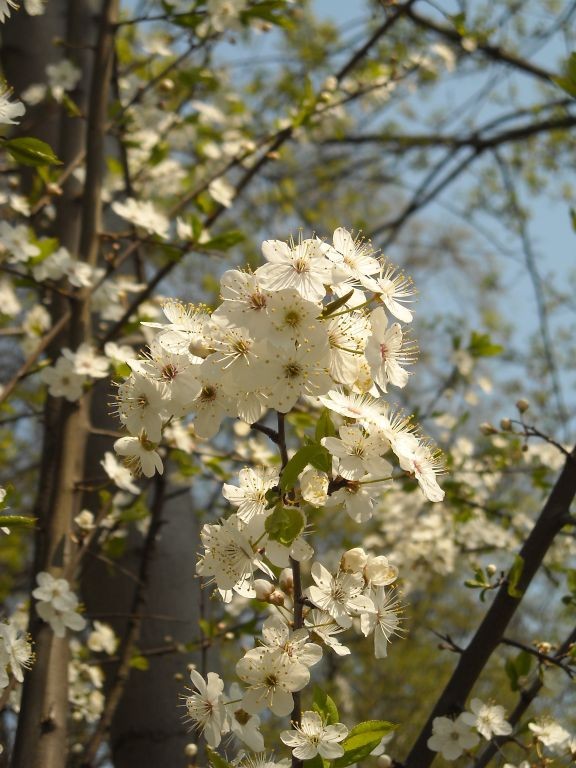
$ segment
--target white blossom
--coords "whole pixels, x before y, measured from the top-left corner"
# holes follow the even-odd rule
[[[338,758],[344,754],[344,749],[339,742],[343,741],[348,734],[348,728],[340,722],[329,725],[325,725],[317,712],[305,710],[302,714],[300,725],[295,724],[293,730],[285,730],[280,733],[280,740],[291,748],[293,756],[300,760],[311,759],[318,755],[327,760]]]

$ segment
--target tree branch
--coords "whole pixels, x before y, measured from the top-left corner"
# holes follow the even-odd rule
[[[522,598],[512,596],[509,592],[509,583],[506,579],[496,594],[494,601],[467,647],[461,655],[453,673],[405,762],[406,768],[428,768],[436,755],[428,749],[427,743],[432,731],[432,722],[435,717],[450,715],[459,712],[464,708],[466,700],[486,664],[500,643],[506,628],[517,610]],[[565,517],[576,494],[576,476],[572,459],[567,459],[563,469],[544,506],[531,532],[519,553],[523,566],[516,588],[523,596],[537,571],[556,536],[563,526]],[[576,458],[576,447],[571,455]]]

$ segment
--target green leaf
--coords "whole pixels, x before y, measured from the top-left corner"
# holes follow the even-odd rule
[[[291,545],[305,527],[306,519],[301,510],[295,507],[285,507],[278,505],[271,515],[266,518],[265,525],[265,529],[271,540],[276,541],[285,546]]]
[[[317,422],[315,432],[315,439],[316,443],[319,443],[323,437],[334,436],[336,435],[336,430],[330,416],[330,412],[326,407],[322,412]]]
[[[35,525],[37,518],[33,517],[16,515],[0,515],[0,527],[19,528],[31,528]]]
[[[130,667],[141,671],[147,671],[149,668],[149,663],[148,659],[143,656],[139,654],[132,657],[129,664]]]
[[[518,691],[520,687],[521,678],[525,678],[529,674],[532,664],[532,655],[522,650],[514,659],[507,659],[505,663],[505,671],[510,682],[512,691]]]
[[[304,447],[297,451],[294,455],[287,463],[282,472],[280,479],[280,486],[283,493],[293,488],[297,480],[298,476],[305,468],[309,464],[322,471],[329,472],[331,468],[331,456],[327,449],[317,443],[313,443]]]
[[[198,247],[200,247],[204,250],[208,250],[225,251],[236,245],[244,240],[244,233],[237,231],[231,231],[217,236],[206,242],[201,243]]]
[[[233,768],[232,764],[227,761],[220,755],[209,747],[206,747],[206,751],[209,763],[214,768]]]
[[[524,559],[518,555],[515,559],[512,567],[509,572],[507,581],[508,581],[507,591],[509,596],[518,599],[522,598],[523,591],[517,588],[522,575],[524,567]]]
[[[467,36],[466,18],[464,13],[458,13],[448,17],[452,23],[456,31],[462,36]]]
[[[572,97],[576,97],[576,53],[572,53],[564,65],[564,72],[562,76],[551,78],[555,83]]]
[[[376,748],[380,743],[381,739],[397,727],[396,725],[385,721],[374,720],[361,723],[354,727],[342,744],[345,751],[344,755],[332,762],[332,768],[344,768],[368,756],[372,750]]]
[[[313,702],[312,709],[319,714],[323,721],[328,725],[339,722],[339,715],[337,707],[335,703],[328,694],[317,686],[315,686],[313,692]]]
[[[552,78],[554,83],[571,96],[576,98],[576,83],[569,78],[560,76]]]
[[[58,165],[63,164],[54,153],[52,149],[47,143],[32,137],[20,137],[4,141],[4,147],[18,163],[29,166]]]
[[[346,304],[346,302],[350,299],[354,292],[354,290],[352,290],[347,293],[341,297],[329,303],[322,311],[321,316],[325,318],[336,312],[339,309]]]
[[[489,357],[498,355],[503,352],[503,347],[500,345],[492,343],[489,333],[479,333],[473,330],[468,350],[473,357]]]

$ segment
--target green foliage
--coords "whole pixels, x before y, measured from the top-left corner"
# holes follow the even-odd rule
[[[339,722],[339,715],[337,707],[332,698],[322,689],[315,685],[313,692],[313,700],[312,709],[320,715],[324,723],[328,724],[328,725]]]
[[[472,356],[476,358],[496,356],[502,354],[503,350],[502,346],[492,342],[489,334],[473,331],[469,345],[468,350]]]
[[[515,559],[513,564],[508,574],[507,581],[507,587],[508,595],[519,600],[522,597],[523,593],[518,587],[524,568],[524,560],[519,554]]]
[[[19,137],[12,139],[3,141],[2,144],[16,162],[27,166],[36,167],[50,165],[58,165],[62,164],[55,154],[50,146],[45,142],[33,137]]]
[[[298,450],[290,460],[288,461],[281,474],[280,481],[280,486],[283,492],[285,492],[293,488],[296,483],[298,476],[305,468],[309,464],[321,471],[329,472],[331,467],[331,456],[327,449],[317,443],[311,443]]]
[[[371,751],[379,745],[383,737],[387,735],[398,726],[386,721],[376,720],[370,720],[359,724],[352,729],[342,744],[345,751],[343,756],[333,761],[332,764],[333,768],[344,768],[363,759],[369,755]]]
[[[33,528],[37,518],[19,515],[0,515],[0,527],[4,527],[28,529]]]
[[[244,240],[244,234],[239,231],[230,231],[216,236],[213,238],[201,244],[202,250],[223,251],[227,251]]]
[[[507,659],[505,663],[505,671],[509,680],[512,691],[517,691],[521,689],[523,681],[529,673],[532,665],[532,655],[522,650],[514,659]]]
[[[567,93],[574,98],[576,98],[576,54],[574,51],[564,64],[564,74],[558,77],[553,78],[554,82]]]
[[[129,663],[129,667],[140,671],[147,671],[149,668],[149,660],[138,652],[136,652],[131,658]]]
[[[272,514],[267,517],[265,523],[265,529],[271,540],[276,541],[285,546],[290,546],[303,530],[306,523],[306,518],[300,509],[296,507],[286,507],[279,504],[275,509]]]
[[[319,444],[322,438],[336,435],[336,429],[331,418],[329,409],[325,408],[318,419],[315,430],[315,442]]]
[[[209,747],[206,747],[206,752],[208,759],[209,764],[214,768],[233,768],[232,764],[226,760],[214,750]]]

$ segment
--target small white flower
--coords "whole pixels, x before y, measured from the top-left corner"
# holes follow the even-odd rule
[[[237,508],[238,518],[244,522],[249,522],[255,515],[264,514],[266,510],[266,492],[277,485],[279,481],[278,472],[274,469],[262,467],[251,468],[247,467],[239,471],[239,487],[224,483],[222,490],[223,496],[233,505]]]
[[[10,17],[11,9],[17,10],[19,7],[18,3],[13,0],[0,0],[0,23],[3,23],[6,19]]]
[[[157,444],[150,441],[145,432],[141,432],[140,437],[124,437],[115,441],[114,446],[115,451],[120,455],[125,457],[125,464],[131,471],[133,475],[137,476],[143,474],[147,477],[151,477],[157,472],[163,475],[163,465],[161,457],[156,450]]]
[[[209,671],[206,682],[196,670],[192,669],[190,673],[190,678],[197,692],[185,697],[185,704],[187,711],[187,719],[193,726],[203,734],[209,747],[216,748],[220,743],[222,733],[228,732],[227,718],[223,700],[224,683],[218,674]]]
[[[262,245],[262,252],[268,263],[258,268],[255,273],[265,288],[271,291],[277,291],[287,288],[295,288],[304,299],[313,302],[318,302],[322,300],[326,293],[325,285],[330,282],[330,265],[323,252],[323,245],[320,240],[310,239],[304,239],[300,236],[297,245],[291,240],[289,244],[281,241],[273,240],[264,241]]]
[[[403,607],[393,590],[386,591],[385,587],[379,587],[370,593],[376,612],[363,614],[361,618],[361,630],[366,637],[374,630],[374,639],[375,659],[387,658],[387,648],[392,636],[401,634],[400,624],[401,620],[400,614]]]
[[[312,565],[311,572],[315,585],[309,587],[306,591],[308,597],[317,607],[326,612],[343,628],[349,628],[352,624],[352,616],[364,613],[376,613],[376,609],[371,599],[363,594],[364,580],[360,574],[339,572],[334,577],[320,562],[316,562]]]
[[[294,725],[294,730],[285,730],[280,733],[280,738],[287,746],[292,747],[292,755],[299,760],[306,760],[314,758],[318,753],[323,758],[329,760],[337,758],[344,754],[344,748],[338,743],[345,739],[348,734],[348,728],[340,722],[330,725],[324,725],[319,714],[312,711],[305,711],[302,715],[300,725]]]
[[[0,86],[0,124],[6,125],[9,124],[16,124],[20,121],[16,118],[22,117],[26,111],[23,103],[17,100],[15,101],[10,101],[11,95],[11,90],[5,87]],[[0,16],[2,15],[2,11],[0,7]]]
[[[34,657],[32,650],[32,646],[28,640],[18,629],[12,621],[6,623],[0,622],[0,689],[8,685],[8,677],[6,673],[7,668],[18,682],[23,682],[23,670],[31,668]]]
[[[47,367],[42,370],[40,376],[43,382],[48,385],[49,394],[53,397],[63,397],[71,402],[79,400],[83,393],[83,385],[87,381],[86,376],[78,374],[75,370],[73,362],[65,357],[60,357],[54,366]]]
[[[512,731],[512,726],[505,720],[505,711],[503,706],[486,704],[478,698],[473,698],[470,705],[471,712],[464,712],[461,719],[467,724],[476,728],[480,735],[489,740],[494,736],[498,736],[509,735]]]
[[[455,760],[462,755],[465,751],[474,747],[479,743],[480,739],[477,733],[471,730],[469,726],[462,719],[462,714],[456,720],[446,717],[436,717],[433,721],[433,732],[427,743],[428,748],[432,751],[441,753],[444,758],[449,761]]]
[[[37,577],[38,588],[33,590],[32,595],[37,601],[36,610],[41,619],[50,625],[55,635],[61,639],[65,636],[67,628],[77,631],[84,629],[86,622],[85,618],[78,613],[78,598],[70,589],[68,581],[64,579],[56,579],[47,572],[38,572]]]
[[[112,209],[117,215],[131,223],[135,226],[142,229],[151,234],[155,234],[164,239],[168,237],[169,227],[169,220],[165,215],[156,210],[152,202],[148,201],[139,201],[133,198],[128,198],[124,202],[116,201],[111,205]]]
[[[90,634],[87,641],[88,648],[94,652],[103,652],[109,655],[113,655],[118,645],[118,641],[112,627],[102,622],[96,620],[94,623],[94,629]]]
[[[243,698],[242,708],[251,714],[255,714],[267,707],[276,715],[280,717],[288,715],[293,707],[293,700],[292,693],[300,690],[308,684],[310,677],[309,669],[305,665],[292,661],[283,654],[263,648],[258,648],[247,652],[244,657],[237,662],[236,671],[238,675],[249,687]]]
[[[537,722],[529,723],[528,727],[534,733],[537,740],[554,752],[560,751],[566,747],[570,740],[570,733],[558,723],[551,719],[543,719]]]

